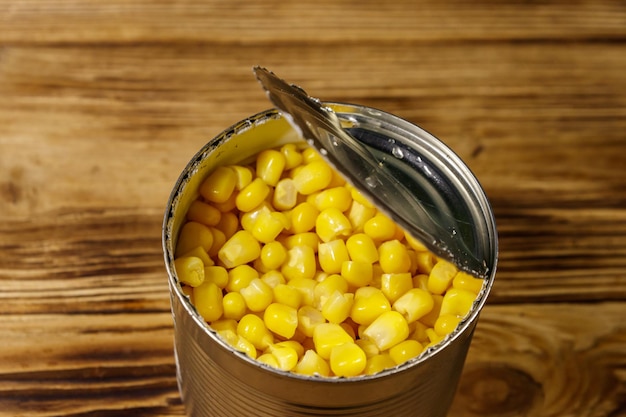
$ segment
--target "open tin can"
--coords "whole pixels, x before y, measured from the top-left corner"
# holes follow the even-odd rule
[[[481,290],[469,314],[443,342],[424,351],[421,355],[402,364],[376,374],[346,378],[305,376],[278,370],[262,364],[235,350],[218,336],[198,313],[182,290],[174,269],[174,255],[178,234],[190,205],[198,196],[198,189],[203,180],[218,166],[240,163],[266,149],[302,140],[277,110],[268,110],[237,123],[207,143],[190,161],[178,179],[167,204],[163,226],[163,249],[168,276],[175,335],[175,354],[179,389],[188,415],[208,417],[259,416],[279,417],[290,416],[393,416],[434,417],[445,416],[452,402],[479,315],[493,283],[497,261],[497,234],[493,213],[481,187],[467,166],[444,144],[421,128],[395,116],[375,109],[351,104],[324,103],[333,109],[345,127],[370,146],[385,151],[389,143],[406,143],[432,175],[431,184],[441,192],[443,202],[451,206],[456,217],[466,226],[461,232],[471,248],[483,254],[488,273]]]

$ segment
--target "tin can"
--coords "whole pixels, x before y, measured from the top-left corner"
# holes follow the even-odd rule
[[[375,109],[351,104],[325,103],[336,112],[345,128],[357,133],[359,137],[384,151],[385,142],[408,143],[423,164],[430,170],[438,173],[432,182],[448,203],[455,206],[455,215],[470,226],[465,232],[470,243],[484,253],[489,273],[471,311],[454,332],[438,345],[428,349],[418,357],[398,366],[373,375],[347,378],[331,378],[304,376],[270,368],[233,349],[208,326],[182,291],[174,267],[174,252],[178,234],[190,205],[198,196],[199,184],[218,166],[239,163],[252,157],[262,150],[302,140],[277,110],[268,110],[237,123],[207,143],[191,160],[178,179],[167,204],[162,233],[165,262],[168,274],[171,304],[174,326],[174,349],[179,390],[188,415],[202,417],[265,416],[273,417],[296,416],[391,416],[434,417],[445,416],[452,402],[479,315],[493,283],[497,261],[497,234],[493,213],[481,186],[465,164],[443,143],[419,127],[395,116]]]

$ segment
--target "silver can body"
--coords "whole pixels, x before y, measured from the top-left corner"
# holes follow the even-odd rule
[[[177,236],[189,206],[197,197],[199,184],[218,166],[239,163],[251,158],[262,150],[302,140],[278,112],[271,110],[253,116],[231,127],[207,143],[191,160],[177,181],[168,202],[163,225],[163,248],[168,275],[175,336],[175,352],[179,389],[188,415],[196,417],[266,416],[273,417],[296,416],[395,416],[436,417],[445,416],[453,399],[478,318],[494,279],[497,260],[497,235],[492,210],[477,180],[461,160],[441,142],[420,128],[394,116],[371,108],[347,104],[329,103],[346,126],[374,133],[374,140],[410,141],[424,159],[449,179],[441,193],[454,193],[462,198],[475,244],[481,246],[490,272],[470,313],[444,342],[406,363],[374,375],[349,378],[329,378],[302,376],[269,368],[235,350],[221,339],[204,321],[182,291],[173,266]]]

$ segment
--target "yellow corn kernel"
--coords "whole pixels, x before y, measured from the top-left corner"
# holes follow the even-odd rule
[[[280,149],[281,152],[285,158],[285,165],[284,169],[289,170],[294,168],[302,164],[303,160],[302,154],[300,152],[297,147],[295,143],[290,143],[282,146]]]
[[[428,284],[428,289],[434,294],[443,294],[449,287],[453,279],[457,272],[457,268],[452,264],[446,261],[441,260],[434,265],[429,275]]]
[[[208,255],[213,258],[217,258],[219,250],[223,245],[226,241],[226,236],[223,231],[215,227],[210,227],[211,232],[213,235],[213,243],[210,250],[208,251]],[[213,265],[213,262],[208,264],[205,263],[205,265]]]
[[[279,369],[279,365],[277,360],[275,356],[273,354],[269,353],[264,353],[256,358],[257,361],[273,368]]]
[[[330,356],[332,348],[347,343],[354,343],[354,340],[350,336],[339,324],[331,323],[321,323],[316,326],[313,333],[313,340],[316,351],[321,357],[328,360]]]
[[[372,287],[361,287],[356,290],[353,304],[350,316],[355,323],[363,325],[369,325],[382,314],[391,310],[391,306],[387,298],[380,289]]]
[[[312,349],[308,349],[304,354],[296,366],[293,370],[296,373],[304,375],[314,376],[316,375],[325,377],[330,376],[330,368],[327,362]]]
[[[428,288],[427,284],[428,280],[428,275],[424,274],[418,274],[413,277],[413,287],[422,289],[428,292]]]
[[[331,274],[340,273],[343,262],[350,260],[349,254],[344,241],[340,239],[336,239],[329,242],[318,244],[318,259],[320,266],[324,272]]]
[[[298,356],[296,351],[291,347],[283,345],[275,345],[270,346],[267,350],[269,354],[270,353],[277,359],[278,369],[285,371],[291,371],[297,365],[298,361]]]
[[[327,298],[322,307],[321,311],[324,318],[331,323],[341,323],[349,317],[353,303],[354,293],[342,293],[336,290]]]
[[[364,226],[366,222],[373,218],[377,211],[376,209],[370,206],[363,205],[363,204],[355,200],[354,199],[348,212],[348,217],[352,225],[355,232],[361,232],[364,230]]]
[[[272,211],[270,204],[265,201],[259,205],[252,210],[244,213],[240,213],[239,217],[239,221],[242,229],[246,230],[251,232],[254,225],[259,216],[263,213],[268,213]]]
[[[401,342],[389,349],[389,355],[395,363],[395,364],[399,365],[407,361],[420,355],[423,351],[423,347],[421,343],[415,340],[409,339]]]
[[[388,311],[383,313],[379,316],[365,329],[363,333],[365,337],[373,341],[381,351],[386,350],[405,340],[409,335],[409,327],[407,322],[403,316],[397,311]]]
[[[341,237],[350,235],[352,232],[352,226],[348,218],[340,211],[336,208],[329,208],[320,212],[320,213],[316,220],[315,225],[316,232],[323,242],[327,242]]]
[[[353,340],[356,340],[357,336],[357,325],[348,318],[346,321],[339,323],[342,328],[348,333]],[[353,297],[353,294],[350,294],[351,297]]]
[[[265,273],[261,276],[261,279],[272,288],[275,288],[277,285],[286,283],[286,280],[281,272],[276,270],[272,270]]]
[[[328,208],[335,208],[342,212],[346,211],[351,207],[352,199],[350,192],[347,188],[339,186],[340,187],[328,188],[316,194],[313,203],[318,210],[322,211]]]
[[[302,302],[302,294],[298,289],[286,284],[279,284],[273,287],[273,297],[275,302],[283,304],[291,307],[295,309],[299,308]]]
[[[437,319],[434,326],[434,329],[437,334],[441,336],[445,336],[449,334],[455,330],[461,319],[461,318],[455,315],[447,314],[441,314]]]
[[[423,316],[418,320],[429,327],[434,327],[435,321],[439,316],[441,308],[443,297],[442,295],[432,294],[433,303],[433,307],[429,313]]]
[[[330,367],[335,376],[346,377],[356,376],[362,373],[365,368],[367,360],[365,353],[356,343],[346,343],[332,348],[330,354]]]
[[[428,328],[426,325],[418,321],[411,323],[412,327],[413,325],[413,329],[409,337],[409,338],[417,341],[421,343],[422,344],[428,340],[428,337],[426,331]]]
[[[382,243],[379,247],[379,263],[383,271],[388,274],[409,272],[411,265],[411,261],[406,246],[397,240],[391,240]]]
[[[230,197],[225,201],[220,203],[214,202],[210,203],[224,215],[223,214],[223,213],[230,212],[236,209],[236,200],[239,193],[237,190],[234,190]]]
[[[274,344],[273,346],[276,347],[288,347],[294,350],[297,354],[297,358],[302,358],[304,354],[304,348],[301,343],[292,339],[293,340],[288,340],[279,342]]]
[[[195,257],[200,258],[204,266],[210,266],[214,265],[213,259],[211,259],[210,255],[206,250],[199,246],[181,255],[180,257]],[[215,243],[215,238],[214,241]]]
[[[261,204],[267,197],[270,193],[271,189],[261,178],[256,178],[240,191],[237,195],[235,202],[237,209],[243,212],[247,212],[251,211]]]
[[[267,328],[262,318],[254,314],[245,314],[239,321],[237,327],[237,334],[241,337],[243,337],[254,345],[256,349],[264,350],[272,344],[273,344],[273,336]]]
[[[290,231],[294,234],[302,233],[311,231],[315,226],[317,218],[320,212],[314,205],[308,202],[302,202],[294,207],[291,213],[291,224]]]
[[[198,222],[187,222],[181,228],[176,247],[175,256],[179,257],[188,252],[198,247],[202,247],[207,252],[210,250],[213,243],[213,235],[208,227]]]
[[[174,265],[179,282],[181,282],[192,287],[196,287],[202,284],[205,279],[205,272],[204,265],[201,259],[197,257],[190,256],[175,259]]]
[[[396,226],[394,222],[389,218],[382,213],[378,212],[375,216],[370,219],[364,224],[363,231],[374,240],[382,241],[392,239],[396,232]]]
[[[231,167],[222,166],[215,169],[201,184],[199,188],[199,193],[205,200],[216,203],[223,203],[229,199],[235,188],[237,181],[237,176],[235,172]]]
[[[349,188],[351,192],[352,199],[357,202],[365,206],[370,208],[374,208],[374,206],[371,201],[370,201],[357,189],[351,186],[347,188]]]
[[[253,359],[257,359],[257,350],[253,344],[249,341],[243,337],[237,336],[236,342],[233,346],[236,350],[244,353],[248,356]]]
[[[315,160],[301,167],[293,177],[294,184],[299,193],[304,195],[308,195],[326,188],[332,179],[332,170],[328,164],[322,160]]]
[[[327,186],[327,188],[344,187],[348,184],[346,180],[338,171],[334,170],[332,170],[332,176],[331,180]]]
[[[300,245],[292,248],[287,251],[287,258],[281,267],[281,271],[285,278],[290,281],[296,278],[304,278],[311,279],[315,274],[317,266],[314,251],[310,246]]]
[[[346,261],[342,263],[341,274],[349,284],[355,287],[362,287],[368,285],[372,281],[373,275],[373,271],[372,264],[366,262],[350,261]]]
[[[242,295],[238,292],[231,292],[224,295],[222,301],[223,307],[223,318],[228,319],[239,320],[246,314],[247,310],[247,306],[245,301]]]
[[[239,337],[236,334],[237,328],[237,324],[236,320],[224,318],[223,319],[217,320],[210,323],[211,328],[216,331],[223,331],[227,330],[232,332],[235,337]]]
[[[221,212],[216,208],[209,204],[202,202],[199,200],[194,200],[190,206],[187,212],[187,220],[197,222],[209,226],[214,226],[218,224],[221,218]]]
[[[410,265],[409,272],[410,272],[412,276],[416,274],[417,274],[418,265],[417,264],[417,255],[415,251],[413,249],[407,248],[407,253],[409,257],[410,261]]]
[[[346,242],[346,246],[351,260],[361,262],[374,263],[378,261],[379,255],[377,247],[371,237],[363,233],[356,233],[348,238]]]
[[[205,282],[212,282],[216,284],[220,289],[224,289],[227,285],[229,281],[229,276],[228,272],[224,267],[218,266],[206,266],[204,269]]]
[[[229,281],[225,288],[229,292],[238,292],[242,289],[246,287],[251,283],[253,279],[259,278],[258,271],[248,265],[244,264],[228,270]]]
[[[374,342],[370,340],[366,339],[358,339],[354,342],[365,352],[367,358],[370,358],[376,355],[380,354],[380,351]]]
[[[430,274],[436,262],[436,258],[430,252],[424,251],[426,252],[416,252],[415,258],[416,256],[417,269],[420,273],[425,274]]]
[[[263,315],[263,320],[267,328],[276,334],[286,339],[292,338],[298,325],[298,313],[296,309],[290,306],[278,303],[271,303],[266,308]]]
[[[340,275],[336,274],[332,274],[326,276],[323,280],[318,282],[314,290],[314,294],[315,306],[321,308],[329,297],[336,291],[343,293],[341,294],[348,292],[348,282]]]
[[[317,283],[315,280],[307,278],[297,277],[289,280],[288,285],[298,290],[302,297],[302,305],[310,305],[312,306],[315,300],[314,296]]]
[[[260,152],[257,156],[256,161],[256,175],[260,178],[267,184],[275,187],[281,177],[286,164],[285,156],[280,151],[269,149]]]
[[[407,323],[412,323],[420,319],[432,311],[434,307],[434,300],[432,295],[428,292],[419,288],[413,288],[408,291],[397,299],[393,304],[393,309],[403,315]]]
[[[209,282],[194,288],[193,296],[196,309],[206,322],[212,322],[221,318],[223,313],[222,295],[222,291],[214,282]]]
[[[437,344],[441,342],[445,337],[438,334],[437,334],[433,328],[429,328],[425,331],[428,337],[428,341],[430,341],[423,347],[428,348]]]
[[[215,329],[217,334],[228,344],[233,347],[234,347],[237,342],[238,336],[235,331],[229,330],[221,330]]]
[[[393,360],[388,353],[382,353],[368,358],[365,369],[362,371],[366,375],[372,375],[393,367],[397,365]]]
[[[314,329],[319,325],[326,322],[322,314],[319,310],[314,307],[310,305],[304,305],[298,309],[298,323],[297,330],[299,331],[307,337],[311,338],[314,334]]]
[[[410,234],[405,232],[404,236],[407,243],[411,248],[417,252],[427,252],[428,250],[424,244],[421,241]]]
[[[239,221],[238,216],[231,212],[226,212],[222,214],[220,221],[215,227],[220,230],[224,233],[226,239],[228,239],[234,235],[239,228]]]
[[[305,232],[301,233],[290,235],[284,238],[280,238],[279,240],[288,250],[293,248],[297,246],[302,246],[302,245],[310,247],[315,254],[317,252],[320,241],[319,237],[316,233],[312,232]]]
[[[289,210],[294,208],[297,202],[298,193],[294,183],[292,179],[288,178],[284,178],[279,181],[276,185],[272,198],[272,203],[275,209],[280,210]]]
[[[261,250],[260,259],[264,267],[268,270],[274,270],[279,268],[284,262],[287,258],[287,250],[280,242],[274,241],[275,242],[270,242],[264,245]]]
[[[440,315],[453,315],[461,318],[466,316],[470,311],[476,299],[476,294],[470,291],[461,289],[451,288],[445,294],[442,301]]]
[[[480,292],[484,283],[484,279],[476,278],[460,270],[455,276],[452,283],[453,288],[470,291],[476,295]]]
[[[253,312],[262,312],[268,307],[273,300],[273,293],[272,288],[260,279],[258,277],[251,280],[249,285],[241,289],[240,292],[244,299],[249,310]]]
[[[230,168],[234,170],[237,178],[236,182],[235,189],[240,191],[248,185],[253,179],[254,174],[252,169],[250,167],[246,166],[235,165],[231,165]]]
[[[303,164],[308,164],[315,161],[323,162],[325,163],[324,159],[321,156],[314,148],[310,147],[306,147],[301,151],[303,159]]]
[[[268,243],[273,241],[285,228],[288,224],[287,218],[283,213],[279,212],[262,211],[257,218],[254,223],[251,230],[252,235],[259,241],[263,243]]]
[[[229,239],[225,243],[218,253],[218,257],[227,268],[232,268],[252,261],[260,255],[261,248],[260,244],[249,231],[241,230],[237,232]]]
[[[393,305],[400,297],[413,288],[412,275],[408,272],[403,273],[386,273],[381,275],[381,290]]]

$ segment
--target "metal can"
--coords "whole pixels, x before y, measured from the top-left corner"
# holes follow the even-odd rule
[[[273,417],[296,416],[393,416],[434,417],[445,416],[452,402],[479,315],[493,283],[497,261],[497,234],[493,212],[479,183],[466,165],[443,143],[419,127],[393,115],[372,108],[342,103],[326,103],[338,116],[347,129],[358,131],[362,139],[381,144],[380,149],[384,150],[386,142],[408,142],[419,155],[419,160],[438,173],[433,183],[449,203],[456,206],[455,212],[468,226],[471,245],[478,246],[485,259],[489,273],[471,311],[454,332],[438,345],[428,349],[418,357],[398,366],[373,375],[347,378],[331,378],[304,376],[274,369],[262,364],[235,350],[218,336],[203,319],[182,291],[174,267],[174,251],[179,230],[184,222],[187,209],[198,196],[199,184],[218,166],[243,162],[265,149],[302,140],[277,110],[269,110],[250,117],[229,128],[207,143],[190,161],[178,179],[167,204],[162,233],[164,256],[169,279],[170,298],[174,325],[174,350],[179,388],[188,416],[202,417],[265,416]]]

